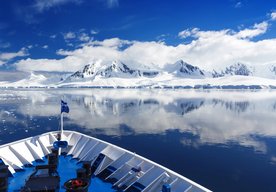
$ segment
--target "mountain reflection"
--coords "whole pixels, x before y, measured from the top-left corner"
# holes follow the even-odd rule
[[[172,112],[180,115],[184,115],[195,110],[199,109],[204,104],[204,100],[202,99],[176,99],[175,101],[166,105],[164,105],[164,109],[168,112]]]
[[[231,111],[233,111],[239,113],[246,112],[246,109],[247,111],[250,105],[251,104],[247,101],[240,101],[236,102],[220,100],[218,99],[214,99],[213,101],[214,105],[219,105],[219,104],[224,106],[227,109]]]
[[[117,90],[81,89],[75,89],[66,90],[58,89],[56,90],[21,90],[17,91],[11,90],[3,90],[0,94],[0,107],[1,129],[0,136],[4,134],[8,131],[13,132],[43,129],[51,130],[51,122],[58,123],[59,113],[59,103],[61,98],[65,99],[69,104],[70,108],[70,112],[66,117],[65,127],[80,127],[95,134],[102,134],[114,136],[134,135],[143,134],[166,134],[167,131],[174,130],[192,135],[189,139],[184,138],[180,141],[184,145],[195,146],[221,144],[235,143],[242,146],[253,147],[255,151],[266,153],[267,149],[265,138],[276,137],[275,120],[276,116],[275,105],[276,92],[268,91],[249,92],[219,91],[169,90],[129,90],[121,89]],[[37,119],[44,119],[43,124],[37,123]],[[53,127],[57,128],[58,124]]]

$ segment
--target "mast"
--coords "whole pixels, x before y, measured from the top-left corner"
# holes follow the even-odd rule
[[[61,139],[63,132],[63,115],[64,117],[63,112],[61,112],[61,123],[60,136],[60,140],[62,140],[62,137]]]
[[[59,151],[59,156],[61,153],[61,148],[66,148],[68,146],[68,142],[67,141],[63,141],[62,139],[63,135],[63,120],[64,114],[62,113],[66,112],[64,113],[69,113],[69,108],[67,104],[67,103],[62,100],[61,99],[61,104],[60,121],[60,130],[58,134],[57,135],[57,141],[55,141],[53,145],[55,149],[58,149]]]
[[[60,133],[60,141],[63,133],[63,124],[64,126],[63,121],[64,114],[62,113],[69,113],[69,108],[67,104],[67,102],[64,102],[65,101],[61,100],[61,118],[60,119],[61,121],[60,126],[61,124]]]

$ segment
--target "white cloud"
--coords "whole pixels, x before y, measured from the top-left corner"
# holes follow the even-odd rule
[[[12,45],[8,42],[1,42],[0,40],[0,48],[3,49],[10,47]]]
[[[210,35],[219,35],[217,36],[224,35],[228,35],[233,36],[233,35],[238,38],[252,38],[263,34],[266,33],[267,30],[269,26],[269,23],[266,21],[263,22],[255,24],[253,27],[243,29],[237,32],[236,32],[232,30],[228,29],[217,31],[200,31],[200,28],[186,29],[178,33],[178,37],[182,39],[184,39],[188,37],[193,37],[195,38],[204,37],[204,38],[209,36]]]
[[[156,67],[161,68],[169,63],[173,63],[180,59],[206,70],[213,70],[211,69],[221,70],[228,66],[240,61],[251,65],[276,64],[276,39],[253,40],[253,38],[266,32],[269,26],[268,20],[248,28],[243,29],[239,31],[234,31],[229,29],[225,29],[217,31],[202,31],[197,28],[185,30],[179,33],[180,38],[184,38],[189,36],[193,38],[190,43],[183,44],[179,44],[175,46],[167,45],[163,42],[152,41],[148,42],[122,40],[118,38],[106,39],[102,41],[91,40],[82,44],[82,46],[72,51],[60,50],[56,54],[64,56],[64,58],[55,60],[51,59],[25,59],[16,63],[17,69],[25,71],[37,70],[50,71],[68,71],[73,72],[80,69],[86,64],[94,60],[99,59],[106,61],[116,60],[117,59],[130,64],[142,64],[151,67]]]
[[[8,81],[13,82],[21,80],[24,78],[27,78],[28,74],[28,73],[20,71],[12,71],[8,70],[10,71],[0,71],[0,81]]]
[[[107,7],[110,8],[118,7],[119,5],[119,0],[103,0],[106,1]]]
[[[190,29],[185,29],[187,30],[184,30],[178,33],[178,37],[182,39],[184,39],[191,36],[191,32]]]
[[[274,156],[271,157],[271,162],[272,164],[276,164],[276,157]]]
[[[33,6],[38,12],[42,12],[51,8],[54,7],[62,5],[69,3],[79,3],[82,1],[78,0],[35,0],[35,2]]]
[[[87,42],[91,39],[88,34],[84,33],[81,33],[79,36],[79,40],[83,42]]]
[[[242,30],[235,35],[239,38],[252,38],[262,34],[266,33],[267,30],[269,25],[268,22],[264,21],[264,22],[257,24],[255,24],[252,28],[248,29],[247,29]]]
[[[23,48],[21,49],[17,52],[5,52],[1,53],[0,51],[0,65],[2,65],[13,59],[17,57],[23,57],[28,55],[28,52],[26,48]]]
[[[99,31],[97,30],[92,30],[89,32],[93,35],[95,35],[99,33]]]
[[[244,5],[243,4],[242,2],[238,2],[235,4],[235,8],[240,8]]]
[[[93,46],[84,46],[84,47],[77,49],[73,51],[68,51],[60,50],[56,52],[58,53],[56,54],[66,56],[62,59],[32,59],[28,58],[28,59],[21,60],[18,62],[16,64],[18,70],[27,71],[63,71],[72,72],[76,71],[80,69],[86,64],[94,60],[102,58],[109,61],[115,59],[119,59],[120,54],[116,47]]]
[[[222,32],[200,32],[199,38],[186,45],[182,44],[175,46],[169,46],[161,42],[131,42],[119,39],[109,39],[102,41],[92,41],[93,45],[87,45],[73,51],[67,51],[61,50],[57,53],[64,56],[64,59],[56,60],[42,59],[38,60],[32,59],[22,60],[16,64],[18,69],[26,71],[33,70],[56,71],[69,71],[73,72],[82,68],[82,66],[96,59],[107,61],[118,59],[130,63],[139,63],[145,65],[162,67],[167,64],[175,62],[176,60],[183,59],[192,64],[207,70],[215,68],[216,69],[221,69],[228,65],[232,64],[239,61],[259,65],[267,63],[276,63],[276,39],[265,40],[254,42],[247,39],[242,39],[238,38],[234,35],[230,35],[224,31]],[[121,46],[129,46],[125,49],[121,50]]]
[[[76,47],[81,47],[86,45],[92,42],[93,41],[93,37],[89,35],[89,34],[85,32],[87,30],[83,29],[79,29],[81,30],[75,32],[71,31],[63,34],[64,39],[67,44],[67,46]]]
[[[48,49],[50,47],[47,45],[42,46],[43,49]]]
[[[19,6],[17,5],[15,5],[14,12],[17,16],[19,20],[22,20],[28,24],[31,24],[40,23],[40,19],[39,14],[41,14],[46,11],[50,9],[52,9],[56,7],[62,6],[66,4],[72,3],[77,4],[81,4],[83,0],[32,0],[27,2],[30,2],[24,5],[23,4]],[[0,26],[1,28],[1,23]]]
[[[195,28],[191,29],[187,29],[182,31],[178,33],[178,37],[182,39],[186,39],[185,38],[193,36],[199,32],[199,29],[198,28]]]
[[[65,40],[73,39],[76,38],[76,34],[73,32],[67,32],[69,33],[64,33],[63,36]]]
[[[54,39],[58,36],[54,34],[54,35],[49,36],[51,37],[49,38]]]
[[[122,40],[118,38],[112,38],[110,39],[106,39],[102,41],[95,41],[91,42],[91,45],[96,46],[110,47],[115,48],[113,47],[117,48],[120,48],[125,45],[129,45],[133,43],[133,42],[126,40]]]
[[[271,20],[275,21],[276,19],[276,11],[275,11],[271,13]]]
[[[0,59],[3,60],[8,60],[12,59],[16,57],[20,57],[28,55],[25,48],[23,48],[17,52],[1,53],[0,55]]]
[[[160,42],[165,42],[166,38],[170,36],[170,34],[160,34],[162,35],[158,35],[156,38],[156,40],[158,40]]]

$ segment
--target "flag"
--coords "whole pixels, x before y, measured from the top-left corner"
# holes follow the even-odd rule
[[[69,108],[67,104],[67,103],[62,100],[61,101],[61,113],[66,112],[64,113],[69,113]]]

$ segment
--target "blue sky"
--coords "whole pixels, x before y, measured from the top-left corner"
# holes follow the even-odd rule
[[[129,61],[154,63],[159,65],[159,61],[154,59],[140,60],[135,57],[127,58],[117,54],[126,54],[121,49],[129,48],[133,49],[141,45],[151,50],[154,41],[155,50],[159,46],[166,54],[175,55],[175,58],[165,58],[164,63],[179,59],[184,59],[198,65],[201,61],[188,57],[187,46],[196,46],[191,43],[204,38],[203,32],[212,32],[212,34],[206,34],[216,38],[215,32],[222,32],[228,30],[223,36],[233,36],[241,31],[252,30],[257,30],[248,36],[240,37],[234,36],[244,43],[249,42],[259,42],[276,38],[276,11],[276,2],[272,0],[266,0],[265,3],[258,0],[143,0],[137,1],[131,0],[15,0],[11,1],[1,1],[0,12],[0,70],[7,70],[17,69],[22,70],[36,70],[38,65],[46,66],[44,70],[61,71],[66,67],[64,62],[77,61],[76,66],[72,67],[72,71],[93,59],[97,59],[97,55],[85,60],[80,60],[85,56],[76,53],[99,46],[104,48],[98,58],[110,60],[113,56],[101,56],[114,54],[114,58]],[[62,66],[58,69],[47,67],[47,62]],[[171,47],[182,49],[177,52],[166,52]],[[273,62],[275,58],[271,58],[267,61],[261,61],[266,63]],[[112,45],[104,43],[107,39],[112,41]],[[253,62],[249,59],[240,58],[245,62]],[[237,61],[240,56],[231,60],[231,62]],[[108,51],[120,50],[116,54]],[[77,59],[67,58],[74,55]],[[263,26],[256,26],[262,22]],[[109,48],[104,54],[105,48]],[[137,49],[131,54],[137,53]],[[191,54],[202,54],[199,52]],[[220,61],[209,61],[215,63]]]

